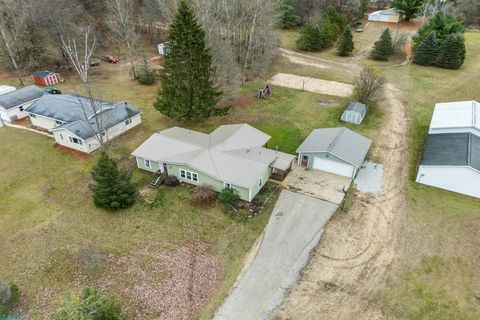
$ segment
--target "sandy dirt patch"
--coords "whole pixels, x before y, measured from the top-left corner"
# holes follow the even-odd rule
[[[278,73],[270,79],[270,83],[274,85],[301,90],[323,94],[345,97],[352,95],[354,89],[353,85],[338,82],[319,79],[311,78],[290,74]]]
[[[276,312],[274,319],[309,319],[366,320],[387,319],[382,310],[382,299],[389,273],[395,259],[398,255],[400,243],[400,234],[405,225],[406,204],[406,186],[409,168],[405,164],[408,151],[408,119],[405,107],[400,98],[400,94],[393,85],[389,84],[385,88],[384,99],[380,104],[385,109],[385,120],[375,139],[373,154],[384,165],[384,182],[379,192],[375,195],[360,193],[349,212],[336,214],[328,225],[321,241],[304,272],[304,276],[299,284]]]

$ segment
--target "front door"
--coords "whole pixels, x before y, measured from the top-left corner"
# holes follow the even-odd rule
[[[168,172],[167,169],[167,164],[165,163],[163,163],[163,172]]]
[[[306,167],[308,166],[309,156],[307,155],[302,155],[301,161],[301,165],[302,167]]]

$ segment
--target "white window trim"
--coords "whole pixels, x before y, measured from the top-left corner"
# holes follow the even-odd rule
[[[151,160],[147,159],[144,159],[144,164],[146,168],[150,168],[152,167],[151,164]],[[148,166],[147,164],[148,162]]]
[[[190,181],[194,183],[199,183],[199,178],[198,173],[190,171],[183,169],[179,169],[180,179],[187,180],[185,181]],[[182,176],[182,171],[184,176],[183,178]],[[196,180],[194,180],[194,175],[196,178]],[[190,178],[188,178],[188,175],[190,175]]]

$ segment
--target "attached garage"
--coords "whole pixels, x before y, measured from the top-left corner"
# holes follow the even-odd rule
[[[314,129],[297,150],[299,156],[297,164],[305,168],[320,170],[351,178],[354,178],[359,169],[362,165],[371,144],[370,140],[346,128],[324,128],[322,129]]]

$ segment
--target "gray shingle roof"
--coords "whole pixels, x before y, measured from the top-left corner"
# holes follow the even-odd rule
[[[47,76],[54,73],[54,72],[46,70],[38,70],[34,72],[33,75],[34,76],[46,77]]]
[[[427,137],[420,165],[445,166],[469,166],[478,170],[480,170],[480,138],[473,134],[469,133],[448,133],[444,134],[429,134]]]
[[[47,117],[64,122],[64,124],[51,130],[56,130],[65,129],[83,139],[87,139],[93,136],[98,132],[107,129],[140,113],[138,109],[126,102],[120,102],[116,103],[106,101],[94,100],[94,106],[93,108],[89,98],[81,96],[71,95],[52,95],[46,94],[30,106],[26,111],[30,113]],[[98,130],[97,123],[94,117],[94,108],[97,110],[97,116],[99,125],[102,130]]]
[[[338,127],[336,128],[330,128],[314,129],[296,151],[298,153],[313,153],[328,152],[358,167],[362,165],[371,144],[371,140],[360,135],[344,127]]]
[[[41,89],[33,85],[26,87],[0,95],[0,107],[3,107],[5,109],[10,109],[12,108],[41,97],[44,95],[44,91]]]

